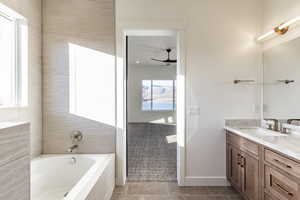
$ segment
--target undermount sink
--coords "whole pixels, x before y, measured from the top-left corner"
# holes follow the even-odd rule
[[[263,136],[280,137],[287,136],[286,134],[282,134],[282,133],[270,130],[264,129],[265,128],[256,127],[250,128],[252,127],[247,127],[245,128],[239,128],[239,129],[251,134],[258,136]]]

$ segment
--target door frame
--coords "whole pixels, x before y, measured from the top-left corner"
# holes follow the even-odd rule
[[[176,95],[177,93],[176,100],[177,101],[176,108],[176,124],[177,146],[177,177],[178,185],[184,186],[186,171],[186,131],[186,60],[184,32],[183,30],[173,29],[125,29],[121,30],[121,35],[117,36],[116,47],[117,45],[116,68],[116,98],[117,106],[116,113],[116,185],[123,185],[126,183],[127,173],[127,132],[127,112],[126,108],[127,90],[127,44],[126,40],[128,36],[176,36],[177,40],[177,61],[178,59],[176,74],[177,72],[176,81],[177,79]],[[119,58],[118,55],[118,50],[119,52]]]

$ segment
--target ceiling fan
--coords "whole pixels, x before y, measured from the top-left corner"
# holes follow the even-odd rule
[[[156,59],[152,58],[151,60],[155,61],[160,62],[168,66],[172,64],[173,63],[177,63],[177,62],[176,58],[175,60],[170,59],[170,54],[172,50],[172,49],[169,48],[164,51],[166,51],[168,55],[167,59],[163,60]]]

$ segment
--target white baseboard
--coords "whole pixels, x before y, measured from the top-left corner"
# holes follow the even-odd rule
[[[184,186],[230,186],[229,182],[228,182],[226,177],[200,177],[188,176],[190,177],[185,177]]]

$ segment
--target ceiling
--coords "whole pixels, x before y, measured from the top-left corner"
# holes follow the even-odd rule
[[[130,65],[156,66],[164,66],[164,64],[160,62],[158,62],[151,60],[151,58],[160,59],[158,60],[163,60],[167,59],[167,53],[165,50],[170,47],[173,51],[169,54],[171,59],[176,59],[177,57],[176,44],[176,37],[174,36],[130,36],[128,39],[128,60]],[[176,66],[175,62],[173,65]]]

